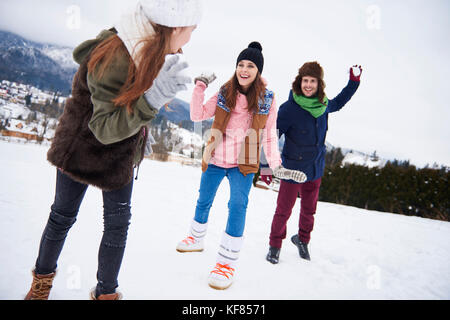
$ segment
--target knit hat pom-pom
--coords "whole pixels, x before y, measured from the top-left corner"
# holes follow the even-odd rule
[[[256,41],[254,41],[249,44],[247,48],[242,51],[239,55],[236,62],[236,66],[238,65],[239,61],[246,60],[252,61],[257,67],[259,72],[262,74],[264,62],[264,58],[262,52],[262,47],[260,43]]]
[[[260,43],[256,41],[252,42],[248,45],[248,48],[253,48],[257,49],[262,52],[262,47]]]

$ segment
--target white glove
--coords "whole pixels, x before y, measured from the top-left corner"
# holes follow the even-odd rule
[[[181,56],[177,55],[171,55],[166,58],[165,62],[158,75],[154,80],[152,86],[146,91],[144,95],[148,103],[153,107],[159,110],[164,105],[171,101],[180,90],[187,90],[186,84],[191,82],[191,78],[180,73],[189,66],[187,62],[179,62]]]
[[[288,180],[293,180],[299,183],[304,183],[307,179],[306,175],[301,171],[296,170],[286,169],[281,165],[276,168],[273,171],[274,176],[275,176],[281,179]]]
[[[207,88],[208,86],[208,85],[212,83],[217,77],[216,76],[213,72],[202,72],[202,74],[194,79],[194,84],[199,80],[206,84]]]

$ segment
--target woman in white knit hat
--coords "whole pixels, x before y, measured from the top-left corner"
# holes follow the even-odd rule
[[[67,233],[75,222],[82,201],[89,184],[99,188],[103,191],[104,229],[98,255],[97,284],[89,297],[100,300],[118,300],[122,295],[115,290],[118,286],[118,276],[124,253],[131,214],[130,210],[133,185],[134,170],[142,161],[148,135],[147,125],[156,115],[161,107],[171,101],[179,91],[187,89],[186,85],[191,79],[179,73],[188,66],[186,62],[181,62],[178,53],[189,40],[201,16],[201,0],[142,0],[132,12],[124,15],[114,28],[102,31],[96,38],[84,42],[73,51],[74,60],[81,65],[73,80],[72,97],[68,100],[47,156],[49,162],[57,168],[56,191],[49,218],[41,239],[38,256],[32,273],[33,281],[25,300],[48,299],[57,267],[57,260],[62,250]]]

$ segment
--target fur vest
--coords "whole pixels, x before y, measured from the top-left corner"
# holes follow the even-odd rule
[[[254,173],[258,172],[260,159],[262,131],[265,127],[273,100],[273,92],[266,89],[263,101],[260,101],[257,112],[253,116],[251,128],[248,131],[243,143],[242,144],[238,159],[238,166],[241,173],[245,176],[250,173]],[[205,172],[216,147],[221,143],[229,121],[231,117],[231,110],[226,106],[223,92],[219,92],[217,105],[213,124],[211,128],[211,135],[205,148],[202,160],[202,171]]]
[[[64,112],[59,121],[52,144],[47,154],[48,161],[76,181],[95,186],[105,191],[117,190],[130,183],[133,178],[133,169],[136,164],[134,160],[137,151],[142,151],[138,165],[142,160],[144,152],[140,149],[141,143],[144,148],[148,133],[144,125],[138,133],[124,140],[111,144],[104,145],[95,138],[88,125],[93,113],[93,106],[91,100],[91,95],[87,83],[87,58],[81,64],[74,78],[72,88],[72,97],[67,100]]]

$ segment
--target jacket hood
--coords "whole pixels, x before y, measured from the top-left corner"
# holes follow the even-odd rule
[[[90,53],[92,49],[96,47],[99,43],[108,38],[116,34],[115,30],[111,29],[109,30],[105,30],[101,31],[99,35],[94,39],[92,39],[85,41],[76,47],[73,52],[73,57],[74,61],[81,65]]]

